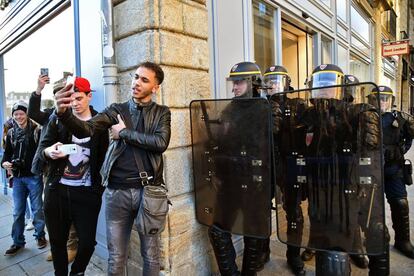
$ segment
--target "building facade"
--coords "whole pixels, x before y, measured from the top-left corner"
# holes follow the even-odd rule
[[[315,66],[324,63],[336,63],[347,73],[356,75],[360,81],[369,81],[390,86],[397,92],[397,107],[409,112],[414,102],[414,59],[409,55],[384,58],[381,54],[382,42],[409,39],[414,46],[413,0],[182,0],[104,0],[100,1],[58,0],[13,0],[0,3],[0,47],[0,118],[3,122],[11,112],[11,100],[19,93],[19,97],[27,97],[36,87],[36,81],[41,68],[49,68],[51,82],[60,79],[65,71],[84,76],[91,81],[93,92],[93,105],[99,110],[112,103],[126,100],[129,96],[130,75],[141,61],[151,60],[161,64],[165,72],[165,80],[155,100],[170,107],[172,111],[172,134],[170,146],[165,154],[165,177],[173,205],[169,214],[166,229],[162,235],[162,270],[165,275],[208,275],[217,269],[208,239],[206,227],[196,222],[194,210],[190,130],[188,106],[192,99],[226,97],[225,80],[233,64],[243,61],[256,61],[263,71],[272,64],[283,64],[291,74],[293,87],[301,89]],[[131,241],[128,269],[131,274],[140,271],[139,240],[134,232]],[[102,207],[97,234],[97,254],[106,257],[105,224]],[[44,99],[52,99],[52,86],[48,85],[43,95]],[[235,237],[237,248],[241,249],[241,241]]]

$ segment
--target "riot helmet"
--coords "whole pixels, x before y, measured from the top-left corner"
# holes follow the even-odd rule
[[[347,102],[353,102],[356,96],[356,91],[358,87],[356,85],[354,86],[346,86],[344,87],[343,100]],[[344,84],[347,85],[358,84],[359,82],[358,78],[353,75],[345,75],[344,78]]]
[[[342,85],[344,82],[344,75],[342,69],[336,65],[332,64],[323,64],[318,66],[313,70],[310,81],[308,83],[309,88],[318,88],[337,85]],[[331,87],[333,88],[314,89],[312,90],[311,97],[314,99],[320,98],[327,99],[341,99],[343,96],[343,92],[341,87]]]
[[[233,93],[235,98],[239,98],[256,97],[260,96],[259,89],[261,86],[261,82],[262,80],[260,67],[256,64],[252,62],[241,62],[236,64],[231,68],[229,76],[226,80],[227,86],[227,91]]]
[[[273,65],[266,70],[264,74],[264,81],[267,92],[268,95],[272,95],[278,93],[284,92],[289,90],[291,79],[285,67],[277,65]]]
[[[379,96],[380,108],[381,112],[383,113],[387,112],[391,112],[395,99],[394,93],[392,89],[390,87],[386,86],[378,86],[378,90],[376,87],[372,89],[372,91],[370,95],[369,96],[369,101],[372,105],[377,106],[378,106],[377,98],[375,97]]]

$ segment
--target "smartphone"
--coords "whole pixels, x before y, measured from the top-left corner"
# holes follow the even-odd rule
[[[72,88],[68,91],[74,92],[74,87],[75,77],[73,76],[68,76],[66,80],[66,85],[71,84],[72,84]]]
[[[75,144],[66,144],[58,146],[58,150],[59,150],[64,153],[68,155],[77,153],[78,152],[77,147],[77,145]]]
[[[47,68],[41,68],[40,71],[40,75],[45,76],[49,76],[49,69]]]

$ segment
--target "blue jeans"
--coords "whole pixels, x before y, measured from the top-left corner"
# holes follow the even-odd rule
[[[43,210],[43,203],[42,199],[43,187],[42,178],[38,175],[34,176],[24,177],[14,177],[13,182],[13,195],[14,209],[13,214],[14,220],[12,228],[12,236],[14,244],[20,246],[24,246],[25,242],[24,232],[25,224],[25,215],[27,200],[29,196],[31,208],[33,216],[33,224],[35,228],[34,236],[38,239],[45,236],[44,228],[45,226],[45,222]]]
[[[142,197],[142,189],[113,189],[107,188],[105,193],[106,203],[106,208],[107,242],[109,254],[108,265],[108,275],[113,276],[121,276],[123,275],[128,255],[127,253],[131,232],[140,204]],[[141,245],[140,251],[144,262],[143,269],[143,276],[158,276],[160,271],[159,254],[159,235],[151,236],[147,236],[139,233]]]

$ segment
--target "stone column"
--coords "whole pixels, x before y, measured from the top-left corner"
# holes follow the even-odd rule
[[[170,145],[164,156],[164,175],[172,203],[165,230],[162,234],[161,262],[163,275],[208,275],[214,262],[209,244],[205,227],[197,223],[195,219],[191,156],[191,142],[188,104],[194,99],[211,98],[212,94],[210,89],[208,45],[207,41],[208,31],[208,17],[206,0],[131,0],[121,1],[114,1],[114,13],[116,48],[116,56],[119,68],[121,85],[120,99],[125,100],[129,98],[130,73],[134,72],[138,63],[148,60],[160,63],[165,73],[165,79],[156,98],[158,103],[170,106],[172,113],[172,135]],[[139,248],[139,240],[137,233],[133,231],[130,246],[130,258],[128,264],[129,275],[139,275],[142,264]]]

